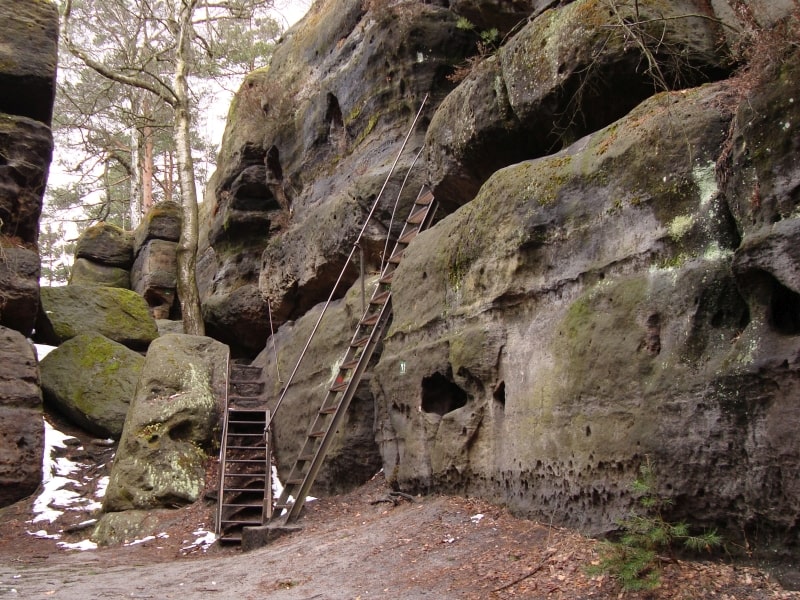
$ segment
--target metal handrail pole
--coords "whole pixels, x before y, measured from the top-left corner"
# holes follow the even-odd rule
[[[389,181],[421,114],[429,95],[426,94],[415,117],[387,176],[366,218],[347,259],[315,324],[291,374],[290,375],[272,412],[267,426],[269,426],[277,413],[298,370],[329,306],[360,241],[363,236],[372,217],[377,208],[380,199],[387,186]]]

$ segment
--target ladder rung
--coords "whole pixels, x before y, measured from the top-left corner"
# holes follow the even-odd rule
[[[245,492],[254,493],[263,493],[265,488],[224,488],[223,492],[242,493],[247,493]]]
[[[225,503],[221,506],[226,507],[230,507],[253,508],[263,508],[263,501],[257,501],[259,502],[239,503]]]
[[[414,204],[421,205],[429,205],[434,198],[432,191],[429,190],[429,189],[419,195]]]
[[[330,388],[330,391],[338,393],[346,390],[349,384],[349,381],[344,381],[337,383]],[[324,411],[319,411],[322,412]]]
[[[238,450],[265,450],[267,446],[260,446],[254,445],[250,446],[230,445],[226,445],[226,449],[231,450],[231,449]]]
[[[380,313],[375,314],[368,316],[370,317],[365,318],[360,321],[360,325],[368,326],[372,326],[376,324],[380,317]]]
[[[309,462],[313,460],[315,455],[311,454],[308,454],[304,455],[298,456],[297,461],[300,462]]]
[[[249,520],[222,520],[221,522],[222,524],[245,525],[261,525],[263,521],[259,520],[255,520],[251,519]]]
[[[295,485],[301,485],[304,479],[302,478],[294,478],[296,479],[291,479],[287,480],[286,485],[290,486]]]
[[[420,209],[409,216],[407,220],[408,223],[414,225],[418,225],[422,223],[427,215],[429,209],[426,205],[426,207]]]
[[[333,405],[333,406],[326,407],[322,407],[319,411],[320,414],[323,414],[328,415],[333,414],[338,410],[338,406],[337,405]]]
[[[404,250],[400,250],[390,257],[389,262],[389,263],[394,264],[399,264],[401,261],[403,256]]]
[[[419,232],[419,228],[413,228],[413,229],[401,236],[398,240],[399,243],[407,244],[416,237]]]
[[[322,429],[324,430],[319,430],[309,433],[309,437],[313,437],[315,438],[324,436],[326,432],[326,430]]]
[[[249,464],[256,463],[263,464],[265,461],[265,459],[246,459],[226,458],[226,463],[236,463]]]
[[[354,347],[361,347],[366,346],[369,341],[369,337],[368,335],[357,339],[352,342],[351,346]]]
[[[340,367],[341,370],[351,370],[357,367],[360,361],[358,359],[354,359],[343,363]]]
[[[392,282],[395,270],[392,270],[392,271],[383,276],[379,281],[379,283],[384,284],[389,284]]]
[[[370,304],[379,305],[385,304],[390,296],[390,291],[387,290],[373,296],[370,300]]]

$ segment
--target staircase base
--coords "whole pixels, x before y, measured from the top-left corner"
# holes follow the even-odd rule
[[[242,531],[241,544],[242,550],[245,552],[261,548],[282,537],[303,530],[302,526],[276,523],[259,526],[244,527]]]

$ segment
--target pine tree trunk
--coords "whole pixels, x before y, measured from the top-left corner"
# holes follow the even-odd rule
[[[177,47],[174,89],[177,99],[175,106],[175,115],[177,162],[182,195],[183,219],[181,233],[177,249],[178,277],[178,292],[181,305],[184,332],[188,334],[204,335],[204,323],[202,318],[196,276],[196,257],[199,233],[198,220],[198,204],[190,139],[191,123],[189,92],[187,76],[192,24],[191,18],[197,0],[178,0],[179,8],[179,34]]]

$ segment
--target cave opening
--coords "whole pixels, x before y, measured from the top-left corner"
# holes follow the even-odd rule
[[[773,276],[772,281],[772,292],[770,300],[769,313],[769,322],[772,327],[780,333],[786,335],[796,335],[800,334],[800,295],[780,283]]]
[[[467,395],[465,391],[452,381],[440,373],[437,372],[430,376],[422,378],[422,400],[421,407],[424,412],[429,413],[434,413],[442,416],[467,404]]]

